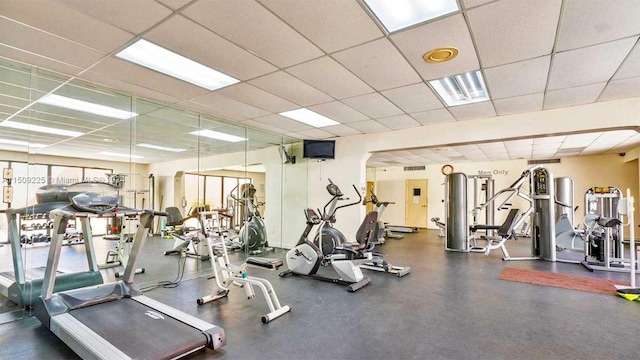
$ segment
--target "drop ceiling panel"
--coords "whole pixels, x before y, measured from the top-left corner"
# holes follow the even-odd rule
[[[124,0],[94,1],[77,0],[60,0],[86,14],[103,21],[121,28],[135,34],[141,33],[167,16],[171,14],[171,10],[152,0],[134,0],[136,1]]]
[[[173,96],[161,92],[137,85],[133,84],[108,76],[92,71],[88,71],[79,76],[80,79],[88,81],[115,89],[132,93],[146,98],[171,104],[180,100]]]
[[[482,5],[495,0],[462,0],[463,3],[466,9],[467,9],[481,5]]]
[[[407,113],[419,112],[442,108],[443,106],[439,99],[437,97],[425,83],[421,83],[384,91],[381,93]]]
[[[463,16],[458,14],[391,35],[391,39],[425,80],[430,80],[461,73],[476,70],[480,67],[469,31]],[[433,64],[426,63],[423,59],[424,53],[435,48],[444,46],[454,46],[460,51],[457,57],[445,63]]]
[[[592,45],[622,38],[640,33],[640,11],[638,11],[638,2],[634,0],[600,1],[596,0],[567,0],[565,6],[562,22],[558,37],[557,50],[560,51]]]
[[[45,69],[67,75],[72,76],[78,73],[83,68],[75,66],[56,60],[38,55],[25,51],[4,45],[0,43],[0,59],[4,59],[24,63],[36,67]]]
[[[276,67],[203,27],[181,16],[174,16],[145,35],[146,39],[179,54],[223,73],[241,80],[246,80],[278,70]]]
[[[278,113],[298,108],[300,106],[247,83],[238,83],[215,91],[226,96],[274,113]]]
[[[387,127],[379,123],[374,120],[369,120],[367,121],[351,123],[350,122],[349,127],[353,128],[363,133],[378,133],[388,131],[390,130]]]
[[[636,77],[630,78],[610,81],[598,99],[598,101],[605,101],[633,97],[640,97],[640,77]]]
[[[159,2],[169,7],[174,10],[178,9],[190,2],[191,0],[156,0]]]
[[[190,101],[220,110],[221,111],[230,112],[246,118],[255,118],[269,114],[269,112],[230,98],[214,92],[212,93],[208,93],[191,99]]]
[[[290,25],[325,51],[330,53],[360,44],[383,36],[381,31],[358,3],[357,1],[332,1],[328,7],[327,2],[322,0],[305,1],[291,0],[258,0]]]
[[[428,125],[440,123],[452,122],[456,121],[456,120],[447,109],[436,109],[438,110],[425,111],[427,112],[411,113],[410,115],[419,122],[424,125]]]
[[[330,57],[326,56],[286,69],[286,71],[327,94],[332,96],[337,99],[352,97],[368,93],[374,92],[374,90],[356,76]]]
[[[377,90],[383,90],[421,82],[420,78],[398,51],[386,38],[384,38],[333,54],[334,58],[371,86]]]
[[[209,107],[205,105],[189,101],[182,101],[177,104],[184,108],[204,114],[224,119],[230,121],[240,121],[249,120],[246,118],[238,115],[231,112]]]
[[[335,99],[283,71],[279,71],[250,81],[251,84],[271,93],[286,99],[301,106],[308,106],[316,104],[328,102]]]
[[[240,122],[244,125],[263,130],[278,134],[283,134],[289,132],[289,131],[282,128],[267,125],[267,124],[258,121],[252,120],[247,120]]]
[[[361,132],[348,126],[344,125],[337,125],[333,126],[323,127],[323,130],[327,131],[335,135],[340,136],[349,136],[362,134]]]
[[[384,118],[380,118],[375,120],[382,124],[388,128],[393,130],[409,128],[421,126],[421,124],[408,115],[400,115]]]
[[[343,100],[342,102],[372,118],[380,118],[403,114],[403,112],[399,108],[378,93],[369,94]]]
[[[548,87],[549,90],[559,89],[607,81],[611,78],[629,52],[636,42],[638,38],[634,37],[607,43],[555,54],[551,69]]]
[[[201,95],[209,92],[208,90],[168,76],[142,67],[126,61],[114,58],[107,58],[91,69],[101,74],[105,75],[140,86],[148,88],[171,95],[180,99],[186,99]]]
[[[7,1],[2,4],[2,15],[45,31],[103,52],[111,52],[134,37],[129,33],[91,17],[60,3],[49,0],[42,0],[37,2],[37,11],[30,1]]]
[[[458,106],[449,108],[449,110],[458,121],[462,120],[466,120],[478,118],[483,118],[496,116],[496,114],[493,105],[490,101],[483,102],[465,105]]]
[[[536,93],[541,93],[545,91],[551,56],[544,56],[542,57],[490,68],[484,70],[484,76],[492,99],[498,99]]]
[[[326,103],[312,106],[309,107],[310,110],[314,111],[341,123],[350,123],[352,122],[368,120],[369,118],[365,115],[342,103],[338,101],[334,101]]]
[[[591,103],[595,102],[598,97],[601,93],[607,83],[599,83],[588,85],[558,90],[553,90],[546,93],[544,104],[544,109],[547,109],[585,104]]]
[[[262,117],[256,118],[254,120],[261,123],[269,126],[283,129],[289,131],[294,132],[298,132],[313,129],[313,127],[305,124],[282,116],[277,114],[273,114]]]
[[[520,113],[537,111],[542,110],[544,97],[544,93],[540,93],[520,96],[501,99],[493,101],[497,114],[501,116],[506,115]]]
[[[299,134],[306,138],[317,139],[324,139],[334,137],[334,135],[328,132],[321,129],[309,129],[311,130],[307,130],[298,132],[298,134]]]
[[[517,0],[505,0],[496,2],[472,9],[467,13],[482,65],[486,68],[551,54],[553,48],[562,0],[530,0],[525,2]]]
[[[199,1],[183,10],[183,14],[210,29],[220,35],[254,53],[279,67],[286,67],[322,56],[323,52],[261,5],[253,1],[218,0],[216,1]]]
[[[81,45],[44,32],[28,26],[0,17],[0,43],[26,51],[79,67],[86,67],[92,64],[101,58],[104,54],[100,52]]]
[[[635,77],[640,77],[640,45],[636,44],[614,76],[614,79],[619,79]]]

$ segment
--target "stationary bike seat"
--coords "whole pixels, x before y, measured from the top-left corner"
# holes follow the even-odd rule
[[[259,257],[259,258],[254,257],[250,257],[246,259],[246,263],[249,265],[265,268],[272,270],[276,270],[283,265],[283,264],[282,260],[278,259],[268,258]]]

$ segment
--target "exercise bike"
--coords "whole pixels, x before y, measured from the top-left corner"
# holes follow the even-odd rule
[[[256,255],[262,253],[263,249],[270,251],[267,239],[267,235],[263,218],[261,217],[257,207],[265,204],[257,202],[256,195],[256,190],[253,184],[243,184],[236,186],[231,192],[231,197],[244,207],[243,216],[244,222],[240,230],[239,237],[239,241],[243,243],[250,255]],[[235,190],[240,185],[240,195],[239,199],[235,194]]]
[[[309,207],[305,211],[307,225],[296,246],[287,252],[286,259],[288,270],[280,274],[281,277],[292,275],[307,277],[322,281],[346,285],[349,292],[354,292],[362,288],[370,283],[370,279],[364,276],[358,264],[372,259],[372,254],[368,250],[372,247],[371,241],[375,235],[375,227],[377,220],[377,212],[368,213],[361,226],[362,230],[361,235],[355,243],[344,242],[339,246],[334,247],[332,253],[326,255],[321,251],[325,226],[330,223],[330,219],[335,212],[337,202],[343,195],[338,187],[330,181],[327,189],[334,197],[327,203],[321,216]],[[323,262],[328,262],[338,274],[337,278],[328,277],[316,274]],[[318,246],[307,238],[315,225],[321,226],[317,233],[319,237]],[[333,211],[327,213],[326,209],[330,204]]]

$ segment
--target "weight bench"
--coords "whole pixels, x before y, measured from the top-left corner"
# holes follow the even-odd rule
[[[520,209],[511,209],[502,225],[475,225],[470,227],[470,231],[485,230],[497,230],[497,236],[484,236],[487,243],[484,248],[477,246],[475,242],[475,236],[473,237],[474,245],[471,250],[477,252],[484,252],[484,254],[488,256],[491,250],[500,248],[507,259],[509,256],[504,244],[508,239],[515,238],[515,233],[514,226]]]

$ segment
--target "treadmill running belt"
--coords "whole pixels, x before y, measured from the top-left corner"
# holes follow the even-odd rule
[[[73,310],[68,313],[90,328],[96,333],[115,346],[130,357],[136,359],[169,359],[174,358],[205,346],[207,342],[206,336],[199,330],[133,300],[126,298],[101,304]]]

